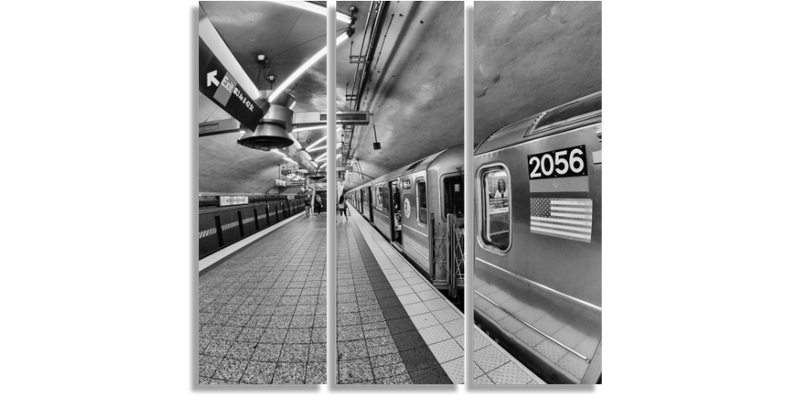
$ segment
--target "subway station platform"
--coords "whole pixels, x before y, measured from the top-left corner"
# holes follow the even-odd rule
[[[526,385],[547,384],[537,376],[518,361],[477,327],[474,327],[473,380],[473,384],[478,385]]]
[[[326,215],[305,216],[302,212],[277,229],[244,241],[224,254],[202,262],[199,283],[199,384],[326,384]],[[409,264],[355,209],[347,220],[338,217],[337,309],[336,384],[464,384],[464,315]],[[479,330],[474,328],[475,349],[473,366],[474,384],[537,384],[543,382]]]
[[[228,255],[207,272],[202,273],[203,263],[199,280],[199,384],[326,384],[326,216],[307,217],[302,212],[290,222]]]
[[[459,320],[458,311],[442,299],[423,278],[411,275],[417,272],[406,263],[388,255],[381,248],[381,242],[389,248],[385,241],[375,239],[370,226],[357,215],[353,215],[346,221],[337,223],[338,249],[337,276],[337,384],[444,384],[463,383],[463,319]],[[422,336],[427,333],[427,340]],[[423,299],[429,300],[427,305]]]
[[[464,315],[436,289],[411,265],[351,206],[351,215],[345,222],[340,215],[337,219],[338,250],[337,277],[337,383],[344,384],[464,384]],[[543,382],[475,326],[474,330],[475,350],[473,368],[474,384],[539,384]]]

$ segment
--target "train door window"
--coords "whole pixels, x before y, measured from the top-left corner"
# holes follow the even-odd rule
[[[442,220],[446,220],[447,214],[454,214],[458,217],[464,217],[464,207],[463,184],[463,177],[459,174],[454,174],[443,177],[443,199]]]
[[[375,189],[375,205],[377,209],[382,211],[383,209],[383,201],[385,192],[383,187],[379,185]]]
[[[501,166],[493,166],[480,171],[480,183],[482,199],[481,210],[482,216],[480,237],[484,245],[493,247],[502,251],[507,251],[510,245],[510,218],[510,202],[509,177],[507,169]]]
[[[425,226],[427,223],[427,214],[428,216],[427,204],[426,181],[422,178],[418,178],[416,182],[417,200],[417,215],[418,221],[421,225]]]

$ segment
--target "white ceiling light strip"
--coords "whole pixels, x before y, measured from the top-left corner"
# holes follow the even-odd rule
[[[326,138],[327,137],[323,136],[321,138],[310,145],[307,149],[308,151],[315,146],[326,140]]]
[[[306,131],[308,131],[320,129],[326,129],[326,125],[319,125],[317,126],[301,127],[297,127],[292,130],[292,133],[296,133]]]
[[[269,97],[268,100],[272,102],[284,91],[307,70],[327,54],[327,48],[323,48],[302,65],[296,71],[291,74],[289,78],[281,83]],[[337,46],[348,38],[347,33],[343,33],[337,38],[336,42]]]
[[[311,12],[322,16],[326,16],[327,12],[326,8],[318,5],[302,1],[289,1],[271,0],[267,0],[270,2],[284,5]],[[336,19],[341,22],[349,24],[351,20],[351,16],[337,11],[336,15]]]

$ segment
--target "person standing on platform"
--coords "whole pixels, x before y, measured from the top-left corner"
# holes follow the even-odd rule
[[[310,204],[309,197],[306,197],[304,203],[306,216],[309,216],[310,214]]]
[[[341,194],[338,203],[338,209],[340,214],[347,220],[347,217],[345,211],[345,199],[344,194]]]

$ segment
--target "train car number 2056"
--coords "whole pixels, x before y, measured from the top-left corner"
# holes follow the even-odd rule
[[[587,165],[586,154],[584,145],[545,152],[528,156],[529,179],[539,179],[569,177],[583,176],[587,176]]]

